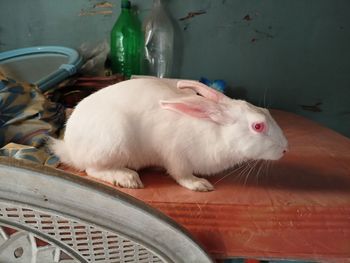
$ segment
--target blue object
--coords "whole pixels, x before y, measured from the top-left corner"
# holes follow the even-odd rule
[[[44,92],[48,90],[66,78],[76,73],[82,64],[82,58],[76,50],[70,48],[58,46],[35,46],[37,47],[32,47],[13,50],[0,53],[0,71],[5,75],[14,79],[31,83],[36,84],[41,91]]]
[[[206,78],[202,77],[201,77],[199,81],[204,84],[217,90],[223,93],[225,92],[226,86],[226,82],[223,80],[216,80],[212,81]]]

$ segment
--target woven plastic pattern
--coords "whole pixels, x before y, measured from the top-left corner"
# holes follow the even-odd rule
[[[31,209],[20,207],[16,205],[4,203],[0,202],[0,219],[11,224],[11,222],[21,226],[25,229],[32,229],[38,231],[45,236],[46,235],[57,241],[56,245],[60,243],[71,248],[73,250],[88,262],[123,262],[127,263],[132,262],[137,262],[144,263],[149,262],[156,263],[163,262],[159,257],[145,247],[119,235],[85,223],[79,222],[56,215],[45,212],[45,213]]]

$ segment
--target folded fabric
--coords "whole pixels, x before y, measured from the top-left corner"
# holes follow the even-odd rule
[[[38,148],[31,146],[24,145],[12,143],[10,143],[0,149],[0,156],[5,156],[17,159],[29,161],[37,163],[47,165],[45,166],[57,167],[59,163],[59,159],[55,156],[50,154],[45,147]]]
[[[64,108],[62,105],[54,103],[46,99],[39,89],[34,85],[26,83],[19,83],[12,79],[6,77],[0,73],[0,147],[4,147],[0,150],[0,155],[11,156],[15,158],[22,159],[23,156],[27,156],[25,159],[45,164],[51,158],[49,152],[44,148],[48,135],[54,136],[58,130],[63,124],[65,119]],[[28,155],[33,155],[36,150],[40,152],[40,156],[45,153],[46,158],[28,158]],[[33,148],[23,147],[19,145],[31,146]],[[17,153],[13,154],[16,147]],[[22,154],[24,149],[25,155]],[[16,144],[6,145],[10,143]]]

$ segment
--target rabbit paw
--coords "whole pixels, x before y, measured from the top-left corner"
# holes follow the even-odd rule
[[[207,180],[203,178],[199,178],[194,176],[191,177],[187,178],[182,178],[178,180],[178,183],[183,186],[191,190],[195,191],[199,191],[203,192],[215,190],[212,184]]]
[[[87,174],[91,176],[112,184],[127,188],[142,188],[144,187],[139,177],[138,173],[132,170],[125,168],[122,169],[106,170],[88,169],[86,170]]]

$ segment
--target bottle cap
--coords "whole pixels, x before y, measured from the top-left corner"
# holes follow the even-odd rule
[[[122,0],[121,3],[121,8],[128,9],[132,8],[131,7],[131,4],[129,0]]]

